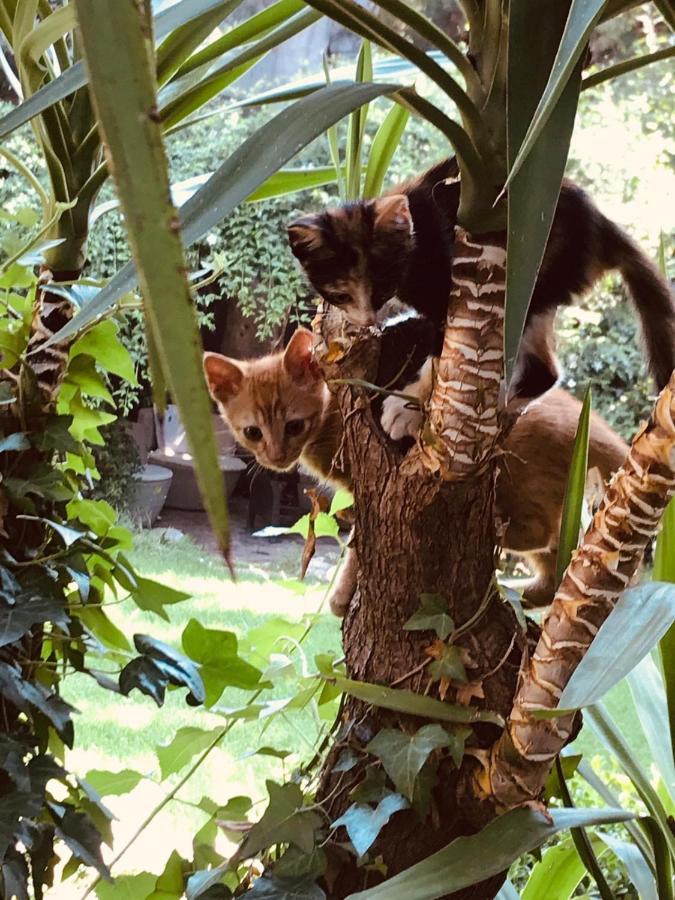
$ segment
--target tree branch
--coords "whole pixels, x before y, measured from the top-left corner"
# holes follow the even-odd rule
[[[430,406],[429,422],[423,437],[423,454],[426,465],[451,480],[474,476],[493,456],[499,432],[498,413],[502,375],[506,256],[505,233],[494,233],[474,238],[458,226],[455,233],[452,270],[453,278],[443,349],[439,360]]]
[[[535,711],[555,709],[564,688],[621,594],[630,584],[641,562],[646,545],[655,533],[666,505],[675,492],[675,372],[658,398],[651,418],[635,437],[625,464],[613,478],[580,548],[574,554],[543,627],[540,640],[517,693],[507,727],[475,778],[478,792],[501,810],[538,800],[553,762],[571,735],[574,713],[551,719],[538,718]]]

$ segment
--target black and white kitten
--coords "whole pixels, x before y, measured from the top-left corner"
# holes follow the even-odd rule
[[[456,161],[453,157],[377,199],[344,204],[294,221],[288,228],[290,245],[314,288],[327,301],[339,307],[355,325],[373,325],[378,310],[394,296],[429,318],[437,328],[439,353],[451,282],[452,245],[459,201]],[[675,366],[675,300],[664,277],[626,232],[603,215],[582,188],[565,179],[562,187],[549,239],[528,312],[520,356],[512,388],[512,396],[537,397],[553,386],[560,374],[554,352],[553,321],[557,308],[588,292],[604,273],[618,268],[629,289],[641,321],[650,368],[659,389],[666,384]]]

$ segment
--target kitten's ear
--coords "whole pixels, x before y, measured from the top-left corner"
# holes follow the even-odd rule
[[[210,394],[217,402],[226,403],[239,393],[245,376],[242,368],[235,361],[217,353],[205,352],[203,359],[204,371]]]
[[[377,198],[374,202],[375,216],[375,229],[380,229],[413,232],[413,224],[407,196],[400,194]]]
[[[309,377],[313,380],[321,379],[321,373],[314,355],[314,337],[311,331],[300,327],[292,336],[284,352],[283,361],[284,367],[294,380],[303,380]]]
[[[292,252],[301,262],[313,251],[317,249],[322,243],[322,233],[320,225],[320,217],[317,215],[308,215],[289,224],[287,231],[289,241]]]
[[[458,174],[457,176],[452,176],[435,184],[432,190],[432,197],[435,203],[444,213],[450,222],[456,222],[460,199],[461,185]]]

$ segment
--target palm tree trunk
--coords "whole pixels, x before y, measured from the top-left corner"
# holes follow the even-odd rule
[[[566,684],[590,646],[597,631],[612,610],[622,592],[630,585],[642,560],[645,548],[656,532],[667,503],[675,493],[675,372],[659,397],[651,417],[634,439],[625,465],[614,477],[592,522],[562,581],[550,613],[545,622],[539,642],[518,691],[506,729],[481,768],[473,774],[476,794],[488,797],[497,810],[502,810],[540,799],[551,765],[570,736],[574,715],[545,720],[534,717],[534,709],[555,709]]]
[[[74,310],[70,301],[62,295],[49,290],[50,283],[75,281],[81,276],[81,269],[53,269],[43,266],[40,275],[40,286],[36,297],[29,341],[27,347],[27,359],[36,379],[37,401],[44,411],[55,405],[59,387],[66,371],[70,341],[45,346],[48,340],[64,326],[73,316]]]
[[[427,464],[448,479],[472,477],[492,461],[499,434],[500,388],[502,373],[506,262],[505,236],[502,232],[474,237],[457,227],[453,252],[452,275],[453,279],[443,349],[439,360],[435,385],[430,404],[429,434],[424,437]]]
[[[472,687],[470,704],[504,714],[509,712],[528,638],[521,633],[511,606],[503,601],[494,585],[494,452],[499,433],[498,406],[500,387],[505,255],[503,235],[475,239],[458,228],[448,324],[428,423],[417,446],[403,456],[381,433],[364,389],[340,387],[338,394],[344,421],[344,444],[355,486],[355,550],[359,562],[358,589],[342,628],[348,677],[439,697],[439,683],[431,680],[427,667],[436,635],[431,631],[406,631],[403,624],[419,609],[421,593],[442,594],[457,629],[472,622],[457,641]],[[441,760],[428,804],[421,815],[411,810],[397,813],[381,832],[369,856],[382,859],[388,878],[420,860],[458,836],[473,833],[485,823],[485,808],[467,796],[459,771],[447,756]],[[398,728],[411,735],[429,721],[390,712],[348,697],[343,707],[338,737],[323,768],[318,798],[333,822],[352,804],[350,792],[378,760],[363,749],[382,728]],[[325,353],[322,364],[327,378],[372,380],[377,367],[379,347],[373,335],[350,334],[345,346],[344,326],[332,311],[323,317],[324,350],[340,344],[346,351],[337,362],[328,362],[336,353]],[[330,861],[324,887],[333,900],[383,880],[382,870],[359,867],[353,854],[344,850],[345,833],[339,829],[327,847]],[[481,723],[474,726],[468,744],[484,753],[500,734],[496,725]],[[502,875],[457,896],[489,900],[499,891]],[[333,773],[333,766],[346,746],[359,753],[359,763],[347,773]],[[448,700],[456,700],[458,682],[446,684]]]

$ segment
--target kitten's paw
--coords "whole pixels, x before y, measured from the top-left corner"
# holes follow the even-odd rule
[[[340,618],[344,618],[349,608],[353,594],[353,590],[345,590],[343,586],[338,585],[332,592],[329,597],[329,606],[332,614]]]
[[[415,436],[421,427],[423,416],[421,409],[412,407],[407,401],[399,397],[390,396],[385,399],[382,410],[381,423],[383,430],[394,440],[400,440],[407,436]]]
[[[347,612],[356,589],[358,564],[355,551],[349,546],[345,557],[339,570],[332,590],[328,599],[331,612],[342,619]],[[353,530],[348,540],[352,541]]]

